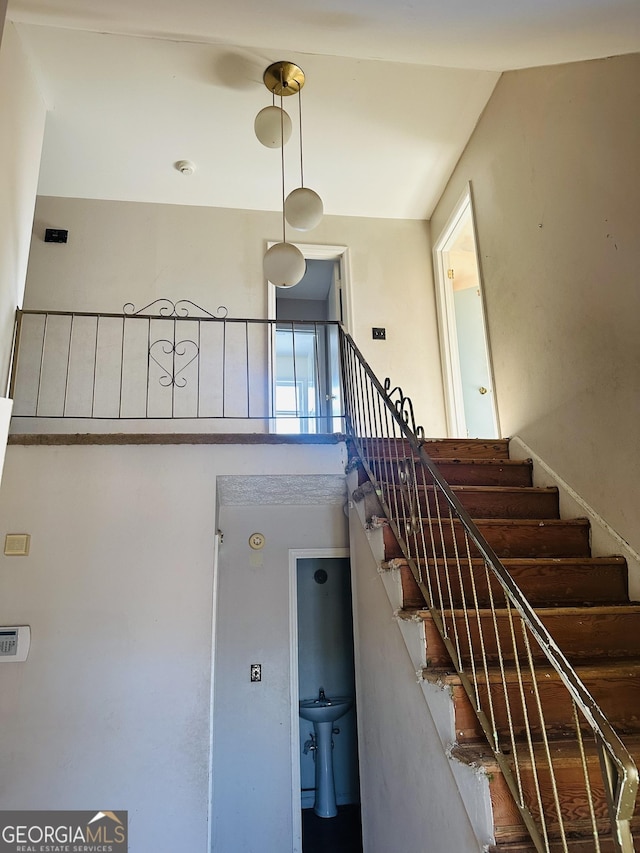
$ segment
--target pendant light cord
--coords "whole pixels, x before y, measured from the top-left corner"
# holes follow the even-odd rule
[[[302,113],[301,92],[301,86],[299,83],[298,88],[299,121],[299,132],[300,154],[300,167],[301,187],[304,187],[303,151]]]
[[[284,85],[281,68],[280,73],[281,78],[280,109],[281,141],[281,167],[282,189],[282,221],[283,243],[286,243],[285,206],[285,170],[284,147],[284,121],[283,100],[283,96],[282,92]]]

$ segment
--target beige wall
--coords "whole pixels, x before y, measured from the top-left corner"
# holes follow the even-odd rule
[[[265,318],[267,310],[267,287],[262,275],[262,258],[268,239],[278,239],[281,218],[275,213],[183,206],[41,197],[37,203],[25,301],[26,308],[119,312],[128,300],[140,307],[159,297],[189,298],[211,311],[221,304],[227,305],[230,317]],[[300,242],[349,246],[353,309],[351,326],[356,341],[379,376],[389,377],[415,399],[417,412],[429,435],[443,435],[445,427],[435,313],[428,223],[414,220],[389,220],[326,216],[314,231],[301,235]],[[44,244],[43,237],[45,227],[68,228],[70,241],[66,245]],[[372,341],[371,326],[387,327],[387,341]],[[405,344],[411,334],[411,348]]]
[[[640,308],[638,224],[640,220],[640,124],[637,119],[640,90],[640,55],[515,72],[503,75],[432,218],[432,235],[436,239],[467,182],[472,182],[502,434],[518,434],[636,548],[640,548],[640,526],[638,513],[640,390]]]

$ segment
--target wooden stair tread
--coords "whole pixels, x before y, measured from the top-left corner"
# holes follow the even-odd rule
[[[556,557],[509,557],[502,560],[505,567],[532,566],[555,566],[560,570],[573,565],[607,566],[612,565],[626,568],[626,560],[623,556],[614,555],[605,557],[582,557],[578,556]],[[399,568],[403,566],[409,567],[409,561],[403,557],[398,557],[382,563],[382,568]],[[471,558],[472,565],[481,567],[485,562],[480,558]],[[433,560],[429,558],[428,563],[433,565]]]
[[[481,767],[488,773],[500,773],[501,769],[497,759],[488,744],[478,742],[452,745],[450,755],[463,763]],[[582,759],[577,741],[567,738],[548,738],[549,752],[555,767],[581,764]],[[592,740],[585,734],[583,738],[586,761],[595,767],[600,761]],[[626,737],[622,740],[630,755],[640,755],[640,732]],[[531,767],[532,761],[527,741],[522,741],[518,743],[519,749],[519,763],[522,769]],[[540,738],[532,741],[534,757],[542,762],[546,761],[546,746]],[[510,755],[505,753],[505,758],[509,759]]]
[[[574,606],[564,607],[560,605],[553,607],[539,607],[534,610],[542,620],[547,616],[565,616],[575,618],[577,614],[584,613],[584,615],[640,615],[640,604],[631,603],[618,605],[601,604],[587,605],[578,607]],[[429,609],[408,609],[406,618],[413,618],[417,616],[421,618],[431,618]],[[489,608],[481,608],[477,609],[467,608],[466,611],[469,616],[475,617],[477,612],[480,616],[491,616],[492,612]],[[495,607],[496,616],[507,618],[508,612],[506,608]],[[461,608],[453,608],[453,614],[457,617],[464,617],[465,610]],[[397,615],[401,616],[404,611],[399,611]],[[450,614],[451,612],[448,608],[445,613]]]
[[[502,563],[534,607],[554,607],[560,601],[569,606],[599,603],[620,604],[629,603],[626,560],[621,557],[599,558],[585,557],[502,557]],[[482,558],[471,558],[471,570],[466,560],[463,575],[463,593],[456,570],[449,575],[454,604],[460,606],[464,598],[469,605],[474,601],[473,592],[469,578],[472,571],[475,578],[475,595],[480,606],[489,606],[493,595],[494,605],[504,601],[504,593],[497,578],[489,571],[489,583]],[[425,607],[425,599],[406,559],[402,557],[382,562],[381,568],[399,570],[401,578],[403,606],[407,609]],[[437,570],[441,585],[446,583],[446,569],[441,558],[436,565],[433,560],[416,561],[422,569],[425,585],[427,569],[433,581]]]
[[[486,458],[507,459],[509,455],[509,439],[473,439],[429,438],[422,441],[420,445],[431,459],[435,459],[440,457],[453,458]],[[371,451],[375,450],[379,453],[389,450],[395,454],[402,453],[408,456],[411,452],[411,445],[408,440],[401,438],[380,438],[376,439],[362,439],[362,445]]]
[[[477,526],[481,526],[489,528],[504,527],[517,529],[518,528],[533,529],[549,527],[556,528],[570,528],[574,527],[583,528],[589,528],[590,524],[589,520],[585,518],[563,519],[536,519],[524,518],[520,519],[506,518],[474,518],[473,521]],[[454,525],[458,526],[462,526],[462,522],[458,519],[454,519]],[[450,525],[450,520],[446,518],[446,524]],[[379,522],[385,519],[375,519]],[[426,519],[423,520],[428,523]]]
[[[490,846],[487,853],[536,853],[536,849],[532,841],[518,841],[516,842],[505,842]],[[568,853],[595,853],[593,836],[585,835],[581,837],[569,837],[566,841]],[[601,835],[599,839],[601,849],[601,853],[615,853],[616,849],[611,837]],[[565,847],[558,839],[550,842],[550,853],[564,853]]]
[[[532,486],[532,463],[528,460],[492,459],[459,459],[442,457],[433,460],[444,479],[451,485],[509,485]],[[396,482],[398,477],[397,468],[393,463],[397,460],[387,460],[381,457],[370,464],[374,472],[379,471],[382,475],[381,480],[389,477]],[[420,466],[416,466],[416,478],[419,483],[432,481],[429,473]],[[360,484],[369,478],[361,466],[359,472]]]
[[[451,490],[460,503],[472,517],[485,518],[559,518],[559,493],[556,487],[538,487],[518,485],[483,485],[452,485]],[[444,495],[432,485],[419,484],[415,487],[418,501],[423,517],[429,513],[435,515],[439,511],[448,517],[449,505]],[[383,491],[383,496],[390,505],[402,506],[403,496],[402,489],[397,483]]]
[[[577,664],[574,668],[581,680],[585,681],[597,678],[640,678],[640,659],[627,659],[615,660],[608,661],[594,661],[586,663]],[[427,680],[447,685],[460,684],[460,678],[457,672],[445,669],[424,667],[422,676]],[[507,683],[516,683],[519,677],[517,668],[511,664],[507,664],[502,671],[498,668],[491,667],[489,680],[492,674],[498,679]],[[540,662],[536,668],[539,677],[552,681],[562,682],[560,676],[551,665],[547,666]],[[529,683],[534,679],[529,669],[521,669],[520,673],[524,683]],[[477,682],[482,684],[486,683],[486,675],[483,668],[477,670],[476,675]]]
[[[587,519],[491,519],[473,519],[479,531],[499,557],[535,557],[588,556],[590,552],[589,532],[590,526]],[[442,554],[446,549],[452,562],[455,556],[454,539],[458,544],[458,550],[463,563],[466,556],[466,545],[465,528],[460,520],[454,520],[452,525],[448,519],[436,525],[432,544],[428,521],[423,520],[424,540],[419,534],[415,535],[400,529],[407,542],[410,553],[417,547],[430,549],[434,545],[437,553]],[[398,541],[388,524],[383,519],[382,524],[386,558],[402,555]],[[478,556],[479,551],[469,537],[470,554]],[[380,523],[379,519],[374,519],[374,523]]]

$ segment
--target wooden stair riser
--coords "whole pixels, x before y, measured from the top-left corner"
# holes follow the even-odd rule
[[[582,766],[578,759],[570,762],[554,761],[554,773],[558,789],[563,791],[560,813],[565,826],[565,832],[587,836],[592,827],[588,798]],[[494,819],[494,832],[496,840],[525,840],[528,834],[522,817],[511,795],[503,775],[497,767],[488,770],[489,785]],[[592,757],[589,762],[589,781],[598,830],[604,835],[610,835],[611,827],[602,778],[597,757]],[[560,839],[560,825],[554,800],[550,771],[543,759],[537,770],[543,809],[547,823],[547,830],[551,838]],[[539,812],[534,774],[530,768],[521,769],[520,777],[525,802],[535,817]],[[592,839],[591,851],[595,850]]]
[[[475,522],[480,532],[499,557],[543,557],[590,556],[589,525],[586,520],[578,520],[540,522],[528,520],[480,520]],[[452,528],[451,522],[447,519],[432,525],[433,542],[428,524],[423,525],[423,532],[411,533],[401,530],[412,556],[418,556],[426,547],[427,555],[447,555],[455,570],[456,544],[459,559],[464,562],[467,558],[467,547],[464,528],[460,522],[455,521]],[[384,534],[385,559],[390,560],[404,555],[391,528],[385,525]],[[479,550],[469,538],[470,556],[479,556]]]
[[[532,486],[532,465],[529,461],[495,460],[460,461],[443,459],[437,461],[438,469],[449,486],[460,485],[527,487]],[[381,481],[400,483],[397,464],[378,462],[371,463],[372,472]],[[422,466],[416,465],[415,469],[417,485],[432,484],[431,475]],[[360,469],[359,484],[368,479],[364,470]]]
[[[523,672],[524,709],[520,686],[512,680],[510,672],[505,688],[499,669],[489,673],[492,681],[490,704],[485,682],[477,684],[480,705],[496,727],[504,751],[512,749],[511,730],[519,743],[515,748],[526,751],[525,737],[527,724],[535,739],[541,736],[542,726],[529,668]],[[640,731],[640,674],[637,666],[626,671],[619,667],[612,667],[610,674],[580,674],[587,688],[618,733]],[[541,667],[538,673],[537,691],[543,709],[545,728],[549,735],[576,735],[573,711],[569,693],[555,673]],[[474,707],[462,685],[458,682],[450,685],[454,703],[456,739],[459,743],[480,741],[484,735]],[[584,738],[591,738],[590,731]]]
[[[572,837],[567,839],[566,848],[561,840],[550,840],[549,853],[585,853],[594,853],[595,849],[593,837],[587,837],[581,838]],[[489,847],[489,853],[537,853],[536,848],[530,840],[523,841],[498,843],[498,845]],[[599,838],[600,848],[600,853],[617,853],[617,849],[611,837],[604,837]]]
[[[504,460],[509,458],[509,443],[507,439],[485,441],[474,439],[438,439],[424,441],[421,446],[429,457],[434,460],[441,458],[452,459],[467,459],[474,460],[479,459]],[[415,456],[409,441],[401,438],[393,439],[362,439],[361,444],[366,454],[375,457],[383,457],[393,459]]]
[[[505,567],[533,605],[550,605],[562,601],[565,605],[591,603],[619,603],[627,601],[627,577],[626,562],[621,558],[614,558],[610,560],[585,558],[580,562],[570,558],[537,560],[504,560]],[[403,607],[408,608],[422,608],[425,604],[421,591],[407,563],[403,560],[400,566],[403,595]],[[475,591],[480,606],[490,606],[489,588],[483,560],[474,560],[473,564]],[[463,597],[457,571],[449,572],[454,606],[461,606]],[[474,604],[473,590],[469,577],[469,568],[463,574],[464,598],[468,607]],[[490,573],[491,588],[496,606],[505,600],[499,581]],[[441,588],[447,589],[447,572],[443,561],[438,561],[438,572]],[[431,571],[432,585],[436,589],[435,570],[432,566]]]
[[[559,519],[558,498],[558,490],[553,488],[536,489],[532,487],[460,486],[453,486],[452,491],[470,516],[477,519]],[[436,519],[439,512],[442,519],[449,516],[449,505],[443,494],[432,487],[421,487],[418,491],[418,505],[423,519],[430,517]],[[399,486],[388,490],[383,488],[383,495],[392,511],[400,511],[407,506],[407,498]]]
[[[640,658],[639,607],[608,607],[579,610],[577,614],[568,613],[566,608],[538,610],[538,614],[551,635],[571,662],[591,661],[601,658],[619,659]],[[424,620],[427,664],[438,668],[451,669],[452,664],[445,645],[430,614],[417,610]],[[455,648],[454,621],[458,635],[464,665],[469,666],[467,624],[461,611],[454,611],[454,618],[448,613],[444,614],[451,641]],[[486,610],[480,610],[480,618],[484,639],[485,654],[489,663],[497,660],[497,644],[492,613]],[[503,611],[497,611],[496,616],[502,656],[507,661],[512,661],[515,657],[508,615]],[[480,656],[480,648],[478,621],[474,611],[469,611],[469,628],[473,647]],[[517,650],[519,658],[524,661],[526,654],[521,627],[514,611],[513,615]],[[547,660],[542,650],[534,640],[530,637],[530,649],[534,660]]]

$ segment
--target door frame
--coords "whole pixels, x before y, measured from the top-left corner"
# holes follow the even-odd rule
[[[350,548],[317,548],[315,549],[289,549],[289,601],[290,681],[291,731],[291,760],[292,816],[292,853],[302,853],[302,822],[300,798],[300,746],[298,697],[299,693],[298,662],[298,619],[297,596],[297,563],[299,559],[309,559],[318,558],[322,559],[341,558],[351,559]],[[354,631],[354,647],[355,645],[355,629]]]
[[[446,414],[448,433],[450,437],[467,437],[460,363],[458,351],[453,288],[452,283],[447,274],[447,266],[444,259],[445,249],[466,213],[470,214],[476,250],[476,261],[480,291],[482,318],[487,355],[487,364],[491,385],[491,396],[496,432],[499,437],[501,433],[495,390],[495,383],[485,301],[484,285],[478,245],[478,238],[471,182],[468,183],[454,207],[443,229],[435,241],[433,247],[433,261],[435,276],[436,303]]]
[[[348,334],[352,334],[353,314],[353,305],[350,270],[350,258],[349,247],[342,245],[293,243],[302,253],[306,259],[315,260],[333,260],[338,262],[342,296],[342,325]],[[270,334],[271,342],[268,366],[268,380],[270,417],[268,423],[268,429],[270,433],[276,432],[274,383],[275,347],[275,334]],[[275,323],[276,317],[276,299],[277,287],[267,280],[267,319]],[[269,240],[266,244],[267,249],[271,248],[277,241]]]
[[[301,243],[293,243],[302,253],[306,259],[315,260],[334,260],[338,261],[342,285],[343,303],[342,301],[343,315],[342,325],[350,335],[353,323],[353,304],[351,286],[349,247],[339,245],[321,245]],[[267,281],[268,286],[267,293],[267,319],[276,320],[276,286]],[[274,245],[278,241],[267,241],[267,249]]]

